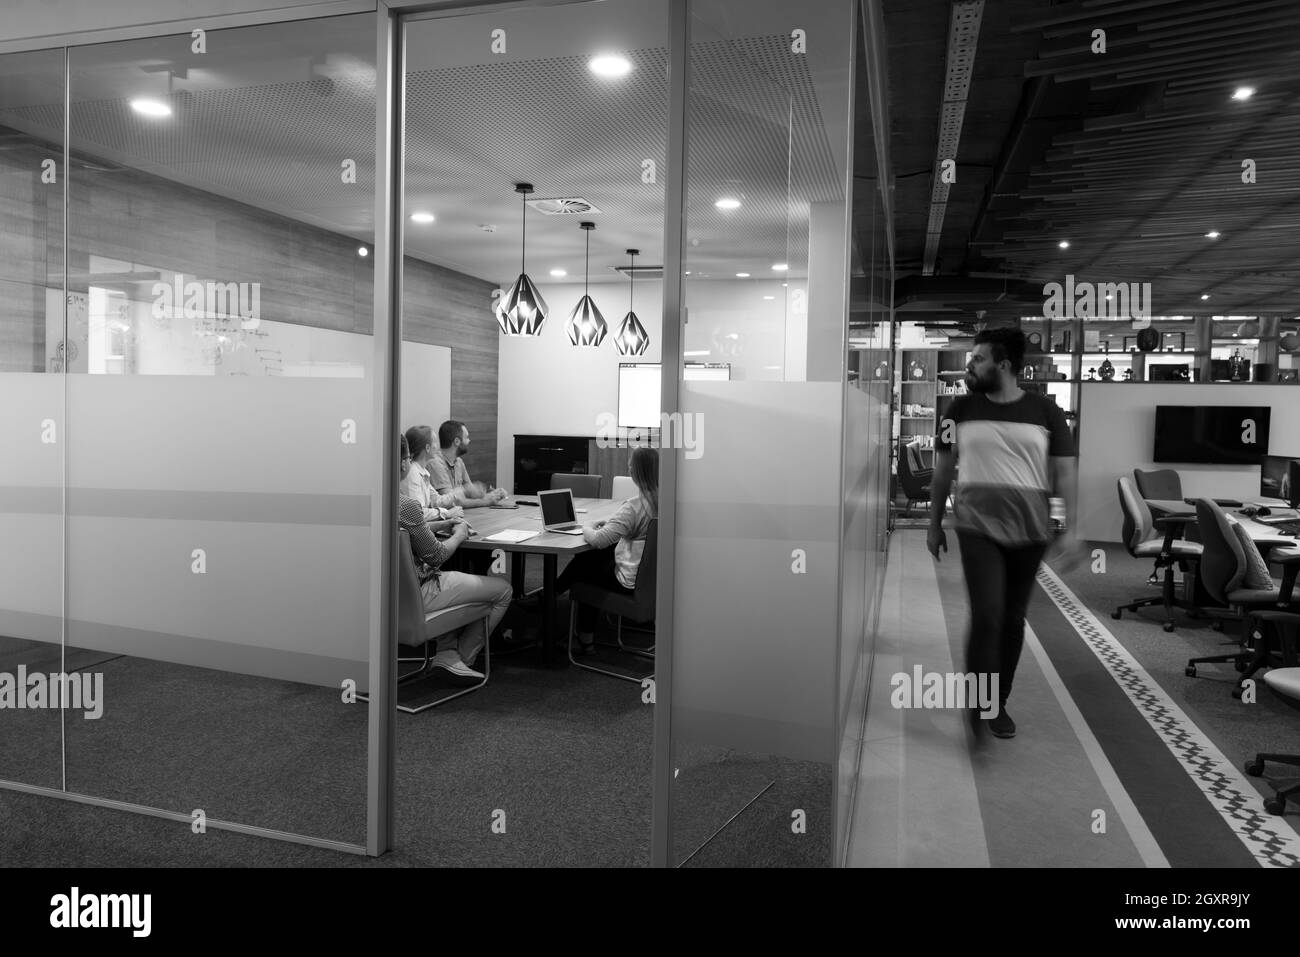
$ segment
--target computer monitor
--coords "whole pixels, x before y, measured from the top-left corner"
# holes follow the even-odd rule
[[[1260,490],[1261,497],[1286,501],[1289,508],[1300,508],[1300,459],[1283,456],[1267,455],[1262,459]]]

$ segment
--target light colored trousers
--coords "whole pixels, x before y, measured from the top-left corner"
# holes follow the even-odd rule
[[[492,608],[485,621],[477,621],[437,638],[437,651],[456,650],[464,662],[471,663],[505,615],[512,598],[512,588],[508,580],[453,571],[442,571],[439,576],[421,585],[424,607],[427,613],[462,604],[481,604]]]

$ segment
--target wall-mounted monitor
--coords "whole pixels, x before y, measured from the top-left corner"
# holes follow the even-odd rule
[[[619,365],[618,406],[618,428],[660,428],[660,410],[662,366],[658,363],[627,363]],[[727,363],[685,363],[682,375],[686,381],[730,381],[731,366]]]
[[[1185,463],[1239,465],[1257,465],[1268,452],[1270,407],[1226,406],[1160,406],[1156,407],[1153,461],[1157,463]]]

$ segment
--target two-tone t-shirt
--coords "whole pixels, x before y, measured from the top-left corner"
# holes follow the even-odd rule
[[[1051,480],[1049,458],[1074,455],[1074,441],[1062,410],[1046,396],[1027,391],[1014,401],[998,404],[979,392],[957,397],[938,424],[935,446],[938,451],[956,451],[960,471],[954,512],[958,529],[981,534],[1008,546],[1048,543],[1051,539],[1050,512]]]

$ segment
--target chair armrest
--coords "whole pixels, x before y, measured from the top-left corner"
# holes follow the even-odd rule
[[[1176,515],[1168,515],[1157,518],[1155,518],[1153,523],[1156,528],[1170,526],[1180,526],[1197,522],[1197,517],[1193,514],[1178,514]]]

